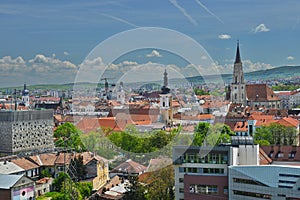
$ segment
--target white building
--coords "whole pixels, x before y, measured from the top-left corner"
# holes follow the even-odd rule
[[[300,166],[287,166],[266,165],[262,166],[229,166],[229,200],[238,200],[242,199],[247,200],[265,199],[284,200],[288,199],[290,200],[299,199],[300,195]]]

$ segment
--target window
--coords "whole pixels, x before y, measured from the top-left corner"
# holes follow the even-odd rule
[[[223,189],[223,194],[228,194],[228,186],[224,186]]]
[[[288,177],[300,178],[300,175],[288,174],[281,174],[280,172],[279,176]]]
[[[235,94],[235,99],[237,99],[237,94]]]
[[[218,186],[216,185],[198,185],[192,184],[194,185],[190,185],[190,193],[203,194],[218,194]]]
[[[289,153],[289,158],[291,159],[295,157],[296,152],[293,151]]]
[[[237,183],[248,184],[253,185],[268,186],[260,182],[254,180],[246,179],[237,178],[233,178],[233,182]]]
[[[184,193],[184,188],[179,188],[179,193]]]
[[[236,195],[246,196],[258,198],[267,199],[271,199],[272,197],[272,195],[268,194],[255,193],[243,191],[233,190],[233,194]]]
[[[181,183],[184,182],[184,178],[179,178],[179,182]]]

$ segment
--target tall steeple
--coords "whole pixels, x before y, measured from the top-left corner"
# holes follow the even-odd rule
[[[237,45],[236,54],[234,65],[233,76],[232,82],[230,90],[231,90],[231,93],[230,98],[232,103],[236,103],[246,105],[246,100],[247,102],[246,95],[246,86],[244,80],[244,76],[242,63],[240,53],[239,45],[239,41],[237,41]]]
[[[237,63],[241,63],[241,60],[239,48],[239,39],[237,42],[237,48],[236,52],[235,65]]]

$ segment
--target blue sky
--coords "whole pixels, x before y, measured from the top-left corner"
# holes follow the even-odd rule
[[[17,85],[27,81],[29,84],[61,82],[72,82],[80,65],[91,51],[101,42],[112,36],[121,32],[139,27],[160,27],[175,30],[187,35],[203,46],[210,56],[224,72],[230,72],[235,54],[236,42],[239,38],[241,49],[241,54],[244,65],[245,71],[250,71],[286,65],[300,65],[300,55],[299,39],[300,31],[300,1],[294,0],[170,0],[91,0],[81,1],[75,0],[69,1],[65,0],[37,1],[33,0],[5,1],[0,1],[0,74],[1,78],[0,85],[4,86]],[[137,63],[160,62],[157,58],[163,58],[154,52],[154,56],[144,56],[145,60],[139,59],[134,60],[134,56],[122,59]],[[166,64],[178,64],[172,59],[168,60],[166,55],[161,63]]]

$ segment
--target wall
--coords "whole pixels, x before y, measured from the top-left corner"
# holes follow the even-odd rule
[[[8,111],[0,112],[0,152],[11,154],[10,153],[29,151],[36,150],[40,150],[43,148],[54,148],[53,139],[53,110],[32,110],[30,111]]]

